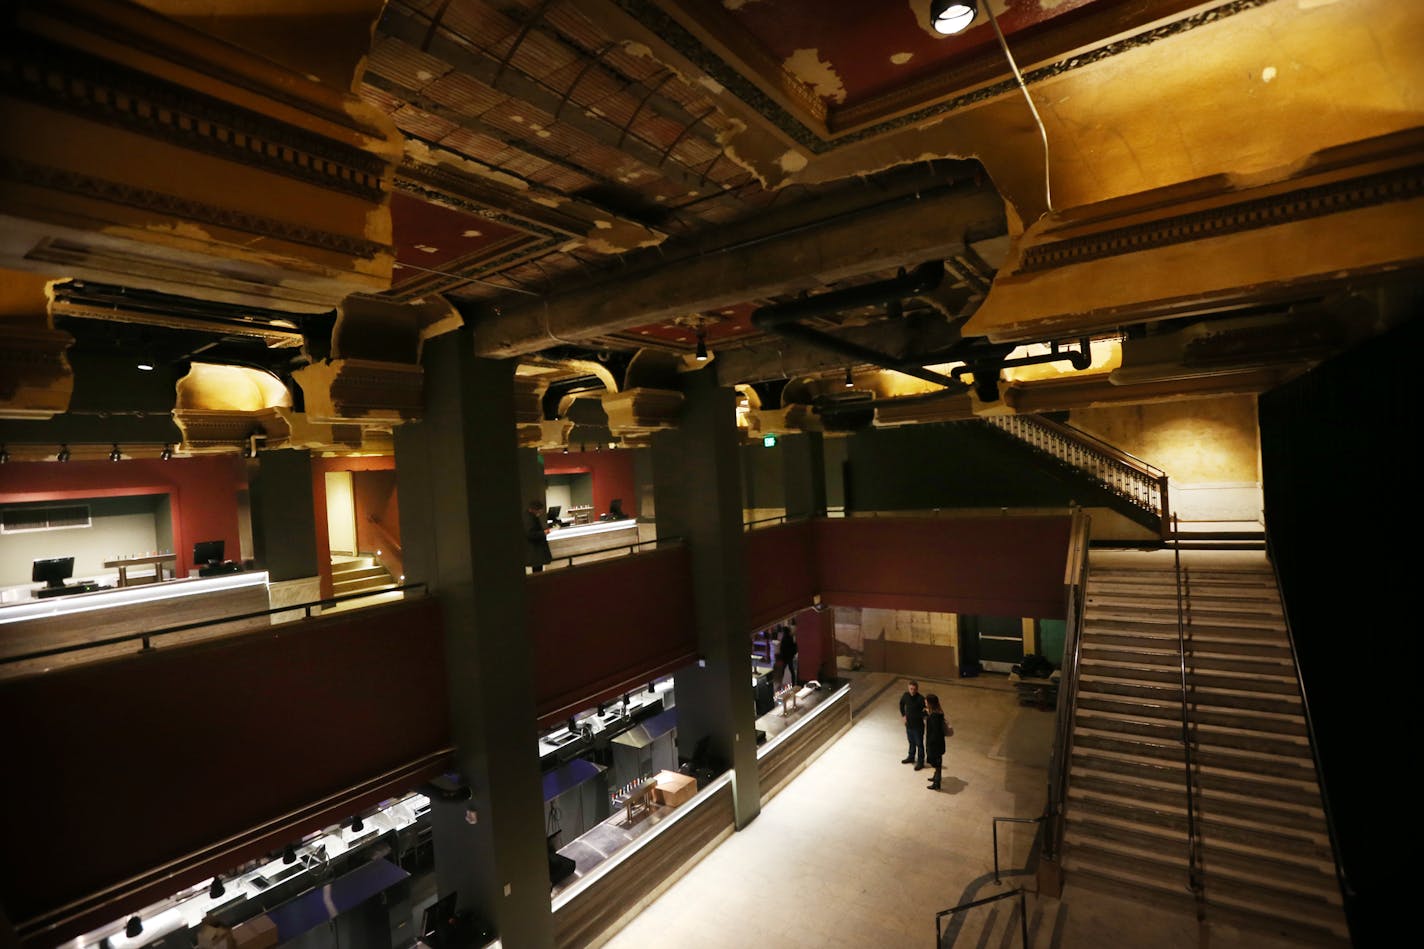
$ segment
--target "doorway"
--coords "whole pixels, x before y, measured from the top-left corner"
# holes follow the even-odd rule
[[[355,556],[357,552],[356,519],[352,473],[348,471],[337,471],[325,473],[326,497],[326,512],[330,553],[334,556]]]

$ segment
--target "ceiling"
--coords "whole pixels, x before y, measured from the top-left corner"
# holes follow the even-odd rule
[[[1421,18],[1376,0],[1320,1],[1306,10],[1284,0],[1016,0],[993,3],[1012,65],[985,11],[965,34],[946,38],[928,28],[929,0],[830,5],[812,0],[312,0],[275,13],[220,1],[193,13],[182,4],[153,0],[140,6],[317,81],[389,141],[362,146],[389,163],[383,198],[363,211],[373,247],[340,286],[393,305],[421,307],[420,333],[449,328],[442,306],[473,327],[477,351],[557,368],[551,379],[588,379],[591,363],[626,370],[643,351],[673,355],[689,370],[700,337],[712,351],[723,384],[778,382],[800,373],[835,378],[931,356],[937,364],[1009,355],[1020,344],[1109,339],[1152,350],[1136,380],[1182,377],[1206,324],[1231,337],[1213,367],[1193,370],[1191,394],[1260,390],[1381,328],[1399,308],[1381,298],[1395,282],[1418,286],[1419,245],[1335,265],[1309,233],[1285,235],[1304,249],[1297,267],[1276,255],[1209,285],[1203,276],[1250,255],[1204,240],[1219,234],[1261,235],[1262,213],[1310,226],[1299,194],[1365,171],[1418,178],[1419,59],[1399,37]],[[200,358],[260,367],[281,377],[338,353],[332,328],[345,318],[339,292],[317,293],[259,302],[183,285],[106,258],[58,255],[51,240],[45,258],[31,247],[0,262],[68,282],[52,325],[75,336],[77,351],[162,349],[173,360]],[[776,308],[859,287],[863,297],[797,318],[802,336],[766,324]],[[890,299],[872,290],[928,263],[944,269],[933,287]],[[320,50],[297,29],[300,10],[331,41]],[[1319,110],[1338,82],[1351,84],[1353,103]],[[1361,10],[1384,18],[1364,36],[1345,28]],[[1391,183],[1369,208],[1416,199]],[[1334,79],[1328,67],[1367,47],[1375,50]]]

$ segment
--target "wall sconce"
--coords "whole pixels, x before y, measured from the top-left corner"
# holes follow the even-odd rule
[[[56,460],[62,463],[70,461],[71,454],[67,444],[61,444],[60,449],[56,456]]]
[[[123,457],[118,445],[115,443],[112,448],[111,452],[109,453],[108,458],[111,462],[115,462],[120,461]]]
[[[174,453],[171,445],[165,444],[161,452],[159,457],[161,461],[168,461],[172,459]]]
[[[4,445],[0,445],[0,464],[8,463],[9,459],[8,451],[6,449]]]

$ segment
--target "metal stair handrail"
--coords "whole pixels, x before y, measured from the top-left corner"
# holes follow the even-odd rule
[[[1064,660],[1061,667],[1055,725],[1055,735],[1048,776],[1048,799],[1046,804],[1044,837],[1045,859],[1055,862],[1060,860],[1063,835],[1068,776],[1071,764],[1073,740],[1073,712],[1076,707],[1083,620],[1086,608],[1086,588],[1091,517],[1082,509],[1074,507],[1064,582],[1066,605]]]
[[[985,898],[971,901],[938,912],[935,917],[936,931],[936,949],[940,949],[943,942],[942,921],[946,916],[993,902],[1018,897],[1020,914],[1022,946],[1027,949],[1029,942],[1027,908],[1024,888],[1021,887]]]
[[[1189,698],[1186,667],[1186,613],[1190,597],[1187,578],[1182,566],[1180,545],[1174,545],[1174,560],[1177,607],[1177,629],[1179,644],[1182,743],[1184,755],[1185,787],[1188,840],[1188,886],[1194,895],[1198,920],[1205,917],[1205,899],[1201,868],[1200,841],[1197,827],[1193,781],[1194,770],[1189,717]],[[1175,514],[1172,521],[1172,537],[1177,540],[1178,526]]]
[[[1069,425],[1031,414],[983,416],[983,421],[1032,447],[1044,452],[1097,481],[1113,493],[1139,508],[1158,517],[1161,535],[1168,536],[1170,511],[1167,474],[1162,470],[1090,434]]]

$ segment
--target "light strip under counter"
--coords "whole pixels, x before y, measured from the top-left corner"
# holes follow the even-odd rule
[[[0,625],[38,618],[71,615],[100,610],[258,586],[266,586],[269,581],[267,571],[252,571],[205,578],[188,578],[67,596],[50,598],[0,607]]]

